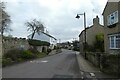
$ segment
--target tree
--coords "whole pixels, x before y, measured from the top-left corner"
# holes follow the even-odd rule
[[[39,21],[38,21],[35,19],[31,20],[33,21],[27,22],[24,24],[28,27],[28,31],[31,31],[32,33],[31,39],[33,39],[34,36],[36,32],[39,34],[41,33],[39,32],[44,32],[44,28],[43,24]]]
[[[5,11],[5,6],[3,2],[1,3],[0,4],[0,24],[1,24],[0,28],[0,32],[3,37],[4,32],[12,31],[12,30],[9,25],[11,22],[10,17]]]

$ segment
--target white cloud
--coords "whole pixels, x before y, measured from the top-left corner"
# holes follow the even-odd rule
[[[78,20],[79,19],[75,19],[75,17],[77,13],[81,13],[86,12],[87,20],[87,26],[92,25],[92,19],[97,15],[99,15],[100,18],[102,18],[101,14],[104,8],[107,1],[108,0],[23,0],[4,0],[8,3],[6,3],[7,11],[11,17],[11,18],[13,22],[14,23],[10,26],[12,27],[14,31],[11,34],[15,36],[21,37],[25,37],[29,34],[28,33],[24,24],[25,22],[26,21],[27,21],[34,18],[40,19],[44,24],[46,26],[50,33],[51,34],[57,38],[63,40],[61,41],[70,40],[73,38],[77,38],[81,30],[82,32],[83,28],[83,16]],[[100,20],[101,22],[102,24],[102,20]]]

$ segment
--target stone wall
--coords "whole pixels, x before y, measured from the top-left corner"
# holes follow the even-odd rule
[[[9,50],[12,50],[12,49],[23,49],[23,50],[27,50],[31,48],[34,48],[34,46],[29,45],[28,40],[24,38],[17,38],[16,36],[14,39],[13,37],[4,37],[4,39],[3,39],[3,44],[2,44],[2,39],[1,39],[0,48],[1,50],[0,51],[1,51],[1,54],[4,54],[7,53]],[[43,47],[45,52],[47,52],[47,50],[49,48],[49,46],[36,46],[36,48],[39,52],[43,52]],[[2,50],[3,47],[3,50]],[[3,45],[3,46],[2,46]]]
[[[15,38],[9,37],[5,37],[3,41],[3,54],[9,51],[9,50],[16,49],[22,49],[26,50],[29,49],[29,45],[28,41],[24,38]]]
[[[118,74],[119,73],[120,75],[120,69],[119,71],[120,67],[120,54],[114,54],[102,53],[91,52],[87,53],[87,57],[86,55],[88,61],[89,61],[94,65],[100,68],[101,71],[112,74]]]
[[[96,66],[99,67],[100,65],[100,54],[102,53],[89,52],[85,54],[87,54],[87,56],[86,56],[88,60]]]

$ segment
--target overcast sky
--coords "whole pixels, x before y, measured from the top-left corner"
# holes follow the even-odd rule
[[[51,35],[58,39],[61,39],[62,42],[65,41],[73,40],[73,38],[78,38],[78,36],[83,29],[83,16],[80,17],[80,19],[76,19],[75,17],[77,13],[81,13],[85,12],[86,13],[87,21],[87,26],[89,26],[93,24],[93,18],[95,18],[97,14],[98,15],[100,19],[100,23],[103,24],[102,15],[103,10],[106,4],[107,0],[3,0],[8,3],[4,4],[6,5],[6,10],[11,17],[12,22],[11,27],[14,30],[8,34],[10,34],[16,37],[24,37],[26,38],[29,34],[29,32],[27,32],[27,29],[24,23],[27,21],[30,21],[31,19],[35,19],[35,18],[41,21],[44,25]]]

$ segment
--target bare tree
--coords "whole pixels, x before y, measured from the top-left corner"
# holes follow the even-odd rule
[[[4,32],[12,31],[12,30],[9,25],[11,22],[10,17],[5,11],[5,6],[3,2],[1,2],[0,5],[0,32],[3,37]]]
[[[43,24],[39,21],[38,21],[35,19],[31,20],[33,21],[27,22],[24,24],[28,27],[28,31],[31,31],[32,33],[31,39],[33,39],[33,38],[35,34],[36,33],[40,34],[40,32],[44,32],[44,28]]]

